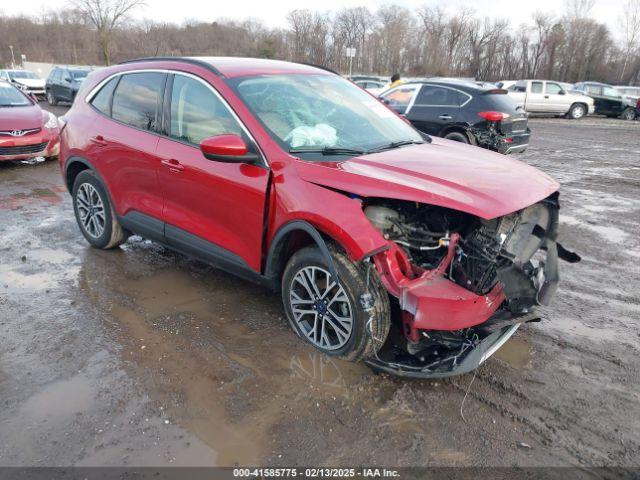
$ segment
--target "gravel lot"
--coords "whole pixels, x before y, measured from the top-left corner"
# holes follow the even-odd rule
[[[544,309],[542,323],[526,325],[491,359],[480,368],[462,405],[473,374],[443,381],[409,381],[373,374],[367,367],[328,359],[298,341],[285,323],[278,296],[134,236],[120,250],[106,252],[89,248],[78,230],[57,164],[0,164],[0,460],[0,465],[273,465],[504,466],[640,466],[640,268],[640,123],[589,118],[581,120],[532,119],[532,146],[519,158],[548,172],[562,183],[561,237],[564,244],[584,256],[581,264],[563,264],[561,287],[552,306]]]

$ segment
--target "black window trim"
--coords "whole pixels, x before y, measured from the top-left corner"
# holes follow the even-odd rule
[[[252,146],[262,161],[260,165],[268,169],[270,168],[267,158],[253,135],[231,106],[221,94],[209,82],[197,75],[190,72],[168,69],[148,68],[150,69],[140,69],[120,71],[110,75],[101,80],[98,84],[91,89],[84,99],[87,104],[95,111],[99,114],[110,120],[133,129],[146,133],[154,135],[176,142],[180,143],[199,150],[199,148],[190,143],[179,140],[170,136],[167,128],[169,128],[168,117],[165,113],[166,107],[170,113],[170,89],[169,92],[169,99],[167,102],[167,85],[170,83],[168,77],[171,77],[171,87],[173,83],[173,76],[178,75],[183,75],[194,79],[202,83],[213,92],[238,123],[249,139],[252,145],[248,145],[250,150]],[[161,73],[165,74],[165,83],[163,89],[163,100],[160,113],[161,117],[160,128],[158,128],[158,122],[156,122],[156,130],[149,130],[139,128],[115,119],[111,116],[114,94],[121,80],[122,76],[135,73]],[[116,77],[120,77],[110,97],[110,115],[105,114],[93,106],[91,102],[98,93],[111,79]]]
[[[437,107],[458,108],[462,108],[468,104],[472,100],[473,96],[465,91],[450,86],[433,83],[422,83],[415,97],[416,101],[410,107]],[[462,104],[458,105],[446,105],[424,104],[420,104],[416,102],[422,90],[425,86],[438,87],[455,91],[464,95],[468,97]],[[408,108],[407,113],[410,112]]]

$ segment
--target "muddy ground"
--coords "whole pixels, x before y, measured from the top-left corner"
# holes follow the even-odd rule
[[[0,465],[154,465],[303,465],[628,466],[640,466],[640,274],[640,123],[588,118],[580,121],[532,119],[534,133],[529,150],[518,157],[548,172],[562,183],[561,236],[565,245],[584,256],[581,264],[564,264],[562,285],[552,306],[543,310],[543,322],[527,325],[478,371],[463,405],[473,374],[442,381],[410,381],[373,374],[367,367],[330,359],[301,343],[287,327],[278,296],[135,236],[116,252],[90,249],[78,230],[57,164],[0,164]]]

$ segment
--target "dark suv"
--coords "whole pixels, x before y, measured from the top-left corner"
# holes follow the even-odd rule
[[[579,91],[583,92],[594,100],[595,110],[595,115],[604,115],[613,118],[622,116],[626,118],[628,113],[630,113],[629,118],[631,119],[635,118],[634,107],[625,101],[620,91],[610,85],[597,82],[580,82],[575,84],[574,88]]]
[[[559,183],[529,165],[456,142],[424,136],[375,98],[341,76],[310,66],[262,59],[205,57],[138,60],[100,70],[89,77],[64,120],[59,159],[81,232],[94,248],[115,248],[133,232],[281,292],[286,317],[299,337],[329,355],[364,361],[381,370],[418,377],[435,377],[464,373],[481,364],[525,322],[537,319],[532,307],[549,302],[558,283],[558,258],[573,260],[557,242]]]
[[[90,72],[90,69],[83,68],[59,67],[54,68],[50,73],[46,81],[45,89],[47,101],[50,105],[55,106],[60,101],[73,102],[80,86]]]
[[[507,94],[507,90],[461,81],[436,79],[407,83],[393,88],[382,94],[380,98],[393,109],[405,117],[419,130],[425,133],[464,143],[476,145],[502,153],[514,153],[524,151],[528,145],[530,134],[527,113],[514,102]]]

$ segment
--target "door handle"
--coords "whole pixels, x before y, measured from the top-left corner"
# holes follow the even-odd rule
[[[184,170],[184,166],[178,161],[175,159],[170,159],[166,160],[166,159],[161,161],[161,162],[164,166],[168,167],[171,172],[176,173],[180,172]]]
[[[452,116],[447,114],[443,114],[438,117],[439,118],[443,120],[451,120],[452,118]]]
[[[547,99],[549,98],[549,95],[545,95],[544,98]]]
[[[108,143],[107,142],[102,135],[97,135],[93,137],[91,137],[90,141],[95,144],[99,146],[107,146]]]

